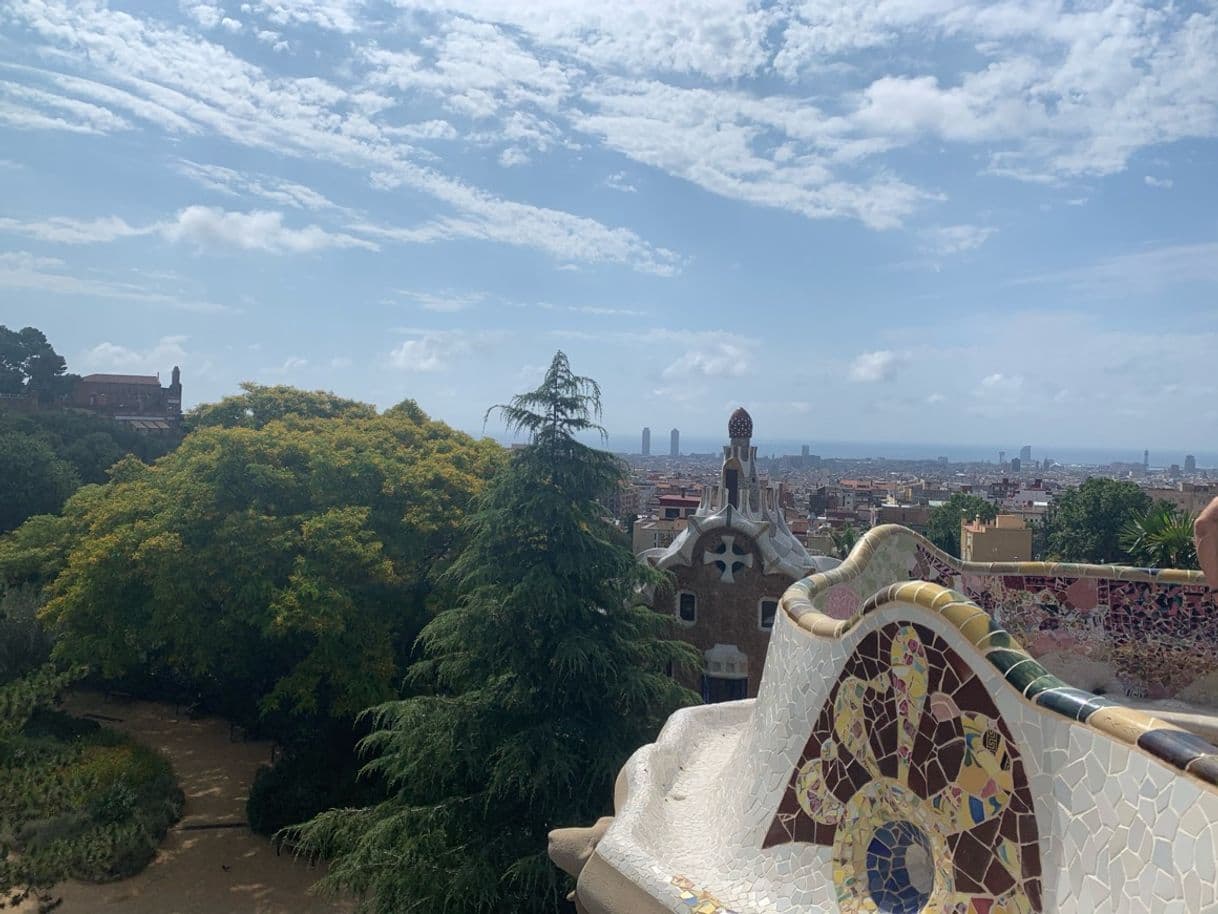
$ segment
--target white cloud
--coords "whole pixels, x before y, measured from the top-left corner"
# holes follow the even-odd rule
[[[283,373],[288,373],[308,366],[309,362],[306,358],[294,355],[288,357],[284,362],[280,369]]]
[[[529,155],[522,150],[516,147],[508,147],[502,151],[498,159],[499,163],[504,167],[511,167],[526,164],[530,161]]]
[[[58,0],[31,0],[10,12],[15,23],[29,30],[30,42],[66,67],[74,63],[166,110],[216,138],[282,155],[332,163],[365,172],[381,190],[406,185],[452,211],[433,220],[443,228],[428,239],[469,238],[533,248],[565,261],[625,264],[641,271],[670,275],[680,267],[678,255],[649,243],[632,231],[562,211],[504,199],[419,163],[421,156],[394,134],[389,112],[399,103],[401,92],[390,93],[404,69],[369,59],[373,72],[359,74],[366,84],[346,87],[322,78],[271,75],[220,45],[187,30],[166,27],[122,11]],[[453,24],[436,43],[456,64],[426,78],[458,96],[466,117],[474,117],[479,102],[546,106],[565,95],[563,66],[513,51],[511,37],[482,23]],[[354,26],[357,3],[311,2],[264,4],[255,8],[276,24],[312,24],[344,31]],[[72,119],[43,115],[64,129],[97,131],[123,128],[127,122],[107,109],[94,106]],[[546,137],[537,115],[516,119],[514,110],[504,110],[506,128]],[[383,87],[373,82],[379,68],[387,72]],[[496,54],[478,59],[492,41]],[[339,75],[352,76],[350,69],[338,68]]]
[[[751,347],[729,339],[706,341],[682,354],[662,371],[661,376],[667,380],[694,376],[709,377],[740,377],[752,372],[754,354]]]
[[[346,234],[329,232],[316,225],[295,229],[284,226],[282,213],[267,211],[235,212],[213,207],[194,205],[181,210],[174,221],[161,226],[160,232],[169,241],[190,243],[202,248],[228,247],[271,253],[305,253],[331,248],[362,248],[375,251],[380,249],[375,243]]]
[[[82,220],[65,217],[51,217],[41,221],[27,222],[0,216],[0,232],[19,234],[42,241],[69,244],[87,244],[108,242],[122,238],[145,235],[155,231],[156,226],[134,227],[118,216]]]
[[[471,351],[477,339],[464,331],[456,330],[407,330],[411,338],[404,340],[389,353],[389,361],[392,366],[402,371],[426,373],[446,371],[458,359]]]
[[[218,26],[224,17],[222,8],[218,4],[203,2],[187,2],[182,4],[184,12],[204,29],[212,29]]]
[[[217,165],[200,163],[185,159],[178,159],[173,167],[179,173],[202,186],[230,196],[239,197],[247,195],[255,196],[277,204],[317,211],[331,210],[347,211],[311,187],[272,176],[252,174]]]
[[[329,364],[331,368],[340,369],[350,367],[353,363],[351,358],[344,356],[330,358]]]
[[[926,405],[937,405],[945,402],[947,398],[942,393],[932,393],[926,397]]]
[[[0,288],[40,291],[58,295],[116,300],[125,303],[137,303],[184,311],[210,314],[236,311],[230,306],[205,300],[193,299],[147,286],[124,282],[77,276],[67,272],[65,262],[56,258],[40,257],[24,252],[0,252]]]
[[[966,224],[961,225],[943,226],[924,230],[922,234],[928,252],[940,256],[947,256],[966,252],[979,248],[998,230],[996,228]]]
[[[397,294],[401,295],[414,301],[425,310],[442,313],[452,313],[462,311],[474,306],[486,298],[484,292],[460,293],[449,290],[436,293],[404,290],[397,290]]]
[[[983,391],[1001,393],[1014,394],[1021,390],[1024,384],[1024,377],[1020,375],[1012,375],[999,372],[995,372],[983,377],[980,382]]]
[[[155,234],[171,242],[191,243],[200,248],[233,248],[271,253],[306,253],[329,248],[360,248],[375,251],[380,247],[374,242],[345,233],[330,232],[316,225],[294,228],[283,225],[283,213],[267,211],[236,212],[195,204],[181,210],[174,219],[141,226],[133,226],[117,216],[88,219],[53,217],[41,221],[27,222],[5,217],[0,219],[0,232],[20,234],[43,241],[67,244],[89,244],[110,242],[122,238]]]
[[[7,81],[0,81],[0,123],[16,129],[29,130],[58,130],[87,134],[104,134],[127,130],[132,126],[130,122],[108,108],[59,94]]]
[[[637,187],[628,181],[626,172],[620,171],[610,174],[605,180],[605,186],[622,192],[633,193],[637,192]]]
[[[1178,284],[1195,283],[1218,284],[1218,241],[1195,244],[1165,245],[1105,258],[1083,266],[1028,276],[1017,280],[1017,284],[1060,284],[1078,294],[1115,299],[1139,295],[1158,295]]]
[[[281,26],[294,25],[311,25],[344,33],[356,31],[359,27],[357,15],[359,9],[363,4],[363,0],[261,0],[253,5],[255,10],[269,21]]]
[[[849,380],[861,383],[872,383],[892,380],[900,366],[907,359],[904,354],[888,350],[878,350],[859,354],[851,363],[848,372]]]
[[[1146,174],[1143,181],[1150,187],[1161,189],[1172,189],[1174,181],[1169,178],[1160,178]]]
[[[139,350],[106,341],[97,344],[84,353],[81,360],[81,367],[86,371],[120,370],[135,373],[154,373],[164,370],[169,366],[189,364],[190,358],[183,346],[188,338],[183,335],[164,336],[153,346],[146,350]]]

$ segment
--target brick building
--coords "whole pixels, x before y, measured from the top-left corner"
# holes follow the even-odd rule
[[[685,529],[665,548],[648,549],[640,558],[675,575],[675,589],[653,600],[653,609],[675,615],[681,636],[703,652],[704,666],[700,675],[686,683],[700,689],[706,702],[755,697],[780,596],[791,583],[808,574],[837,565],[837,559],[810,555],[788,527],[781,507],[782,492],[757,476],[755,447],[751,446],[752,421],[747,412],[738,408],[729,419],[729,444],[725,446],[719,484],[704,489],[698,508],[685,519]]]
[[[171,384],[162,388],[159,375],[90,374],[82,377],[73,390],[69,403],[71,407],[107,416],[145,433],[173,433],[179,428],[181,419],[182,387],[179,367],[175,366],[172,371]]]

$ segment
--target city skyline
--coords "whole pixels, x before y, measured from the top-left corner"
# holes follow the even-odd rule
[[[1101,447],[1213,441],[1218,425],[1218,386],[1210,370],[1218,347],[1218,185],[1211,179],[1218,148],[1218,9],[1121,0],[1057,8],[876,4],[842,16],[829,7],[728,0],[629,0],[614,13],[556,0],[318,0],[305,4],[196,0],[176,5],[19,0],[0,23],[5,75],[0,80],[0,323],[41,327],[77,372],[163,373],[182,365],[187,407],[233,393],[242,380],[320,388],[387,407],[407,397],[456,427],[478,429],[486,407],[535,384],[557,348],[603,387],[606,428],[625,430],[644,412],[654,428],[709,438],[736,404],[783,438],[809,428],[847,440],[919,439],[1087,441]]]

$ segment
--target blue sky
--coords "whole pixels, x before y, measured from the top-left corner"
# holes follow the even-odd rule
[[[1005,442],[1212,449],[1218,417],[1218,5],[875,0],[871,2],[706,0],[377,0],[194,0],[148,3],[9,0],[0,9],[0,324],[41,326],[76,371],[165,372],[180,363],[188,402],[219,398],[245,379],[327,389],[386,406],[408,396],[451,424],[477,430],[485,407],[533,384],[557,347],[602,384],[610,430],[681,427],[688,436],[717,436],[732,406],[748,405],[761,435],[803,440]]]

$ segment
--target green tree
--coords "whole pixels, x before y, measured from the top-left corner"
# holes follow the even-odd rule
[[[61,398],[70,392],[78,377],[67,373],[65,360],[53,348],[42,331],[30,326],[16,332],[0,324],[0,394],[35,396],[40,402],[49,403]]]
[[[40,580],[46,586],[42,618],[57,637],[56,656],[64,661],[86,663],[110,679],[148,670],[205,697],[214,707],[246,723],[273,720],[289,735],[316,717],[348,717],[394,694],[414,638],[433,610],[437,577],[459,548],[463,515],[503,457],[498,444],[474,440],[426,417],[416,422],[401,411],[367,419],[288,419],[259,428],[210,428],[191,433],[177,450],[149,467],[128,456],[111,469],[111,483],[83,488],[67,504],[62,518],[35,518],[0,544],[0,570],[9,584]]]
[[[81,483],[71,464],[59,459],[45,442],[31,436],[11,433],[0,435],[0,533],[12,530],[32,515],[57,512]]]
[[[697,698],[664,674],[665,666],[697,663],[690,646],[665,638],[670,619],[638,604],[638,591],[657,577],[634,557],[597,501],[622,479],[623,467],[613,456],[577,442],[577,433],[598,430],[599,390],[593,381],[572,374],[565,355],[557,353],[541,385],[498,408],[510,429],[528,431],[531,440],[491,482],[471,519],[470,542],[448,574],[460,590],[457,602],[430,622],[420,637],[424,657],[412,668],[409,682],[430,693],[381,705],[370,712],[376,730],[364,743],[372,758],[365,770],[385,778],[390,796],[376,806],[327,812],[285,836],[331,861],[323,886],[354,891],[364,912],[541,912],[565,909],[561,875],[546,858],[547,832],[560,825],[591,821],[604,812],[618,768],[632,751],[650,738],[672,710]]]
[[[1059,561],[1110,564],[1130,563],[1133,559],[1121,544],[1121,533],[1129,522],[1147,514],[1153,500],[1134,483],[1101,478],[1090,478],[1077,488],[1064,492],[1051,505],[1045,519],[1048,557]]]
[[[838,558],[845,559],[850,553],[859,539],[859,532],[853,525],[847,524],[844,528],[832,530],[830,534],[835,552]]]
[[[235,428],[261,428],[271,422],[291,416],[316,419],[329,418],[370,418],[376,415],[376,409],[371,405],[339,397],[332,393],[323,391],[306,391],[284,385],[268,386],[246,381],[240,385],[244,393],[226,397],[216,403],[198,405],[185,415],[185,425],[191,429],[214,427]],[[421,416],[423,412],[411,401],[407,401]]]
[[[961,534],[961,523],[979,517],[986,522],[992,522],[997,514],[997,507],[991,502],[978,496],[962,493],[955,493],[943,504],[933,509],[930,513],[927,536],[936,546],[954,557],[960,558]]]
[[[1194,569],[1198,567],[1197,555],[1193,532],[1195,516],[1182,511],[1174,504],[1160,501],[1153,504],[1145,515],[1129,520],[1121,530],[1120,544],[1133,561],[1150,567]]]

